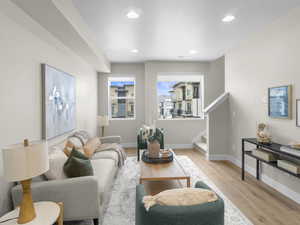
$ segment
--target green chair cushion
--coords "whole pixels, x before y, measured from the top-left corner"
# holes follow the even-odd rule
[[[224,225],[224,203],[220,195],[218,200],[214,202],[207,203],[191,206],[166,206],[156,205],[150,208],[151,209],[147,212],[142,201],[146,193],[143,185],[138,185],[136,188],[136,225],[200,225]],[[194,187],[199,188],[210,189],[204,182],[198,182]]]

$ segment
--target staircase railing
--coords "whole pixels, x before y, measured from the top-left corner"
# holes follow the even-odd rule
[[[228,98],[229,98],[229,95],[231,95],[227,92],[226,92],[221,95],[208,106],[204,109],[204,114],[206,115],[211,112],[213,111],[220,105]]]

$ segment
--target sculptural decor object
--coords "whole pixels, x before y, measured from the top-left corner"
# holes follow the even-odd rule
[[[266,144],[270,144],[271,142],[271,136],[267,125],[263,123],[259,123],[257,129],[257,138],[258,142]]]
[[[153,134],[148,137],[148,147],[149,157],[152,158],[159,158],[160,156],[160,137],[157,131],[156,130]]]

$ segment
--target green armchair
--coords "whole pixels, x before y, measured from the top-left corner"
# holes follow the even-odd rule
[[[147,149],[147,142],[144,138],[143,140],[143,136],[142,132],[143,132],[142,128],[141,128],[138,133],[137,138],[137,156],[138,162],[140,159],[140,150],[143,149]],[[160,148],[163,149],[164,149],[164,132],[162,128],[156,128],[156,129],[155,133],[156,131],[160,137]]]
[[[136,188],[136,225],[224,225],[224,203],[220,196],[218,200],[214,202],[191,206],[166,206],[156,205],[150,208],[151,209],[147,212],[142,201],[144,196],[146,195],[144,185],[138,185]],[[211,189],[204,183],[202,182],[197,182],[195,186],[197,188]]]

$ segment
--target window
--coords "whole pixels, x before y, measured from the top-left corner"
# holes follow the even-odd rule
[[[158,105],[159,119],[203,119],[203,109],[202,111],[203,103],[203,76],[199,75],[186,75],[182,76],[174,75],[165,75],[161,76],[158,76],[157,85],[158,101]]]
[[[134,119],[135,117],[135,79],[131,77],[110,77],[109,76],[108,81],[109,110],[110,119]]]

